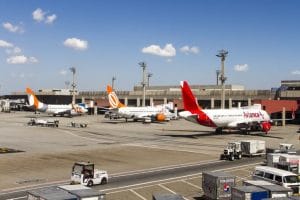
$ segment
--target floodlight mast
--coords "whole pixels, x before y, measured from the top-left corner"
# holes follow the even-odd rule
[[[116,76],[113,76],[112,79],[112,88],[114,91],[114,83],[116,79]]]
[[[225,59],[228,54],[228,51],[227,51],[223,49],[218,52],[220,53],[215,56],[222,58],[221,59],[221,73],[219,78],[221,82],[222,89],[221,96],[221,109],[224,109],[225,107],[225,82],[227,78],[225,76],[225,69],[224,65]]]
[[[75,81],[76,68],[74,67],[70,67],[72,68],[69,68],[73,75],[72,83],[71,87],[72,85],[72,103],[74,106],[75,102],[75,90],[76,86]]]
[[[153,73],[148,73],[147,76],[148,80],[147,78],[147,86],[149,89],[150,83],[150,77],[154,76],[153,75]]]
[[[143,94],[142,105],[144,108],[145,104],[145,98],[146,88],[145,90],[146,86],[146,63],[144,62],[139,62],[141,63],[137,63],[139,64],[143,71],[142,74],[143,72],[142,77],[142,82],[141,82],[143,89]]]

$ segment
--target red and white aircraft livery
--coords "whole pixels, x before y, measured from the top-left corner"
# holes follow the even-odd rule
[[[245,133],[249,133],[251,131],[261,131],[267,134],[271,128],[270,117],[267,112],[261,109],[261,105],[257,104],[253,106],[244,107],[240,108],[226,109],[202,109],[198,104],[195,97],[186,81],[181,81],[181,85],[182,97],[185,111],[180,112],[179,115],[189,121],[205,126],[216,128],[216,133],[222,133],[222,129],[235,129],[240,130]]]

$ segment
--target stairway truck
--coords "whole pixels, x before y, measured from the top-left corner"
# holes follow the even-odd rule
[[[95,169],[93,163],[85,162],[77,162],[72,166],[71,184],[79,184],[90,187],[97,184],[106,184],[108,181],[108,175],[106,171]]]
[[[251,156],[249,157],[260,155],[265,155],[266,149],[265,145],[265,141],[259,140],[243,140],[241,141],[241,145],[242,155],[245,156]]]
[[[204,192],[204,196],[209,199],[213,199],[220,200],[218,199],[227,200],[231,200],[231,191],[232,189],[235,185],[235,176],[222,172],[203,172],[202,177],[202,188]]]

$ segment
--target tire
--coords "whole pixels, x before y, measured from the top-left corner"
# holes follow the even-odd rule
[[[234,154],[232,152],[229,157],[230,162],[231,161],[234,161],[235,157],[234,159]]]
[[[238,153],[238,159],[241,159],[242,158],[242,154],[240,153]]]
[[[92,187],[93,185],[93,181],[91,180],[89,180],[87,184],[88,187]]]
[[[107,184],[107,179],[105,178],[104,177],[101,181],[101,185]]]

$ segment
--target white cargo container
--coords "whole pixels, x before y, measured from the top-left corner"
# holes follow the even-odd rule
[[[293,155],[285,154],[287,155],[282,155],[279,157],[279,161],[277,165],[277,168],[293,172],[293,173],[300,174],[300,156],[298,155]]]
[[[250,156],[260,155],[265,154],[265,141],[259,140],[244,140],[242,141],[241,142],[241,147],[243,155]]]
[[[276,153],[268,153],[267,156],[267,166],[273,167],[277,167],[277,165],[279,162],[279,157],[282,155],[286,155],[288,154]]]

